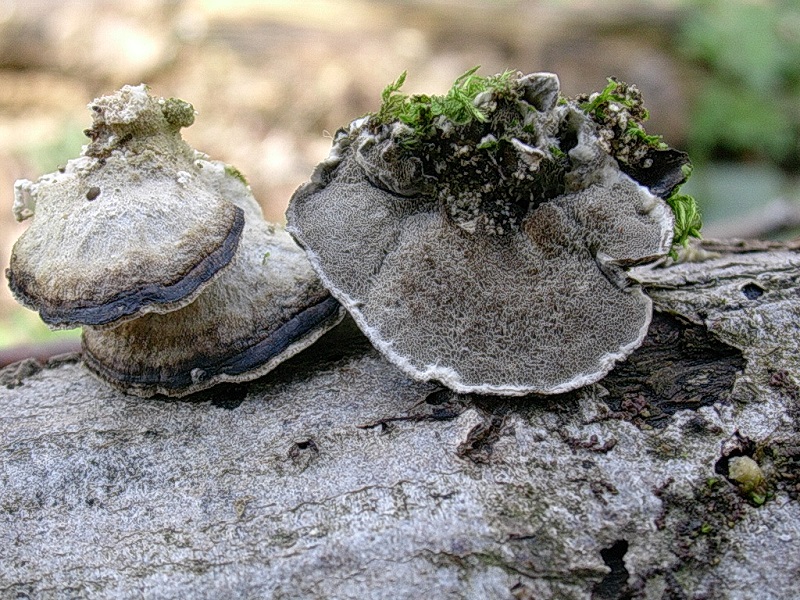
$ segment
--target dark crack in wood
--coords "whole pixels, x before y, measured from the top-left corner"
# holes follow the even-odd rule
[[[623,363],[617,366],[600,384],[610,393],[603,399],[611,410],[611,417],[629,420],[640,426],[664,428],[675,411],[686,409],[694,410],[727,399],[733,387],[737,374],[743,370],[746,364],[741,352],[719,341],[703,327],[694,325],[683,319],[662,313],[655,313],[648,334],[642,346]]]

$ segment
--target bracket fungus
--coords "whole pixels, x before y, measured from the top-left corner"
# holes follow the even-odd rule
[[[65,167],[34,182],[22,180],[15,184],[14,215],[19,221],[33,216],[32,224],[15,243],[7,275],[12,293],[24,305],[39,312],[42,319],[52,328],[114,324],[151,312],[169,312],[190,303],[234,256],[245,223],[241,209],[197,185],[191,174],[196,170],[194,152],[180,137],[179,129],[194,122],[193,106],[180,100],[151,97],[144,86],[124,86],[118,93],[100,98],[89,105],[93,113],[93,126],[85,132],[91,140],[79,158],[68,161]]]
[[[83,333],[84,362],[91,371],[113,385],[136,395],[151,396],[157,393],[183,396],[222,382],[241,382],[259,377],[312,343],[342,319],[344,311],[320,283],[300,250],[285,230],[263,220],[261,210],[247,185],[218,162],[201,160],[202,178],[208,188],[216,187],[221,195],[243,209],[246,219],[239,249],[230,265],[189,305],[168,314],[149,314],[112,328],[85,327]]]
[[[365,334],[388,359],[417,380],[437,380],[456,391],[508,395],[561,393],[599,380],[643,342],[652,314],[651,300],[625,277],[624,267],[649,262],[670,253],[673,242],[698,233],[699,221],[693,200],[676,192],[689,174],[686,154],[667,148],[657,137],[646,135],[640,123],[646,116],[637,89],[611,79],[604,92],[574,99],[562,98],[556,75],[507,72],[490,78],[478,77],[473,70],[460,77],[445,96],[409,96],[398,92],[406,74],[384,91],[380,111],[357,120],[336,133],[329,157],[318,166],[309,182],[297,190],[289,204],[287,229],[304,249],[326,287],[346,307]],[[676,221],[673,203],[683,211],[683,221]]]
[[[17,240],[7,274],[12,291],[22,303],[37,309],[51,327],[83,325],[84,364],[98,377],[123,391],[145,397],[155,395],[184,396],[223,382],[245,382],[259,377],[312,343],[341,320],[345,312],[320,283],[306,257],[284,229],[266,222],[244,178],[233,168],[208,158],[184,143],[177,131],[195,119],[192,106],[179,100],[154,98],[142,84],[93,101],[94,125],[87,133],[92,140],[79,158],[69,162],[64,170],[35,182],[18,182],[14,213],[23,219],[35,215],[31,227]]]

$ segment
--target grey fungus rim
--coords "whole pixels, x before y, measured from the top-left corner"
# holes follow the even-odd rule
[[[626,277],[624,268],[662,258],[672,247],[674,218],[662,197],[684,180],[685,155],[670,150],[654,158],[640,151],[636,169],[653,167],[646,187],[621,168],[595,122],[573,101],[559,99],[557,78],[551,74],[516,75],[509,83],[512,95],[480,93],[474,103],[484,108],[485,123],[456,123],[437,116],[422,136],[402,121],[380,122],[376,114],[357,120],[336,134],[330,156],[317,167],[311,179],[294,194],[287,212],[287,229],[302,246],[326,287],[345,306],[366,336],[385,357],[416,380],[437,380],[457,392],[518,396],[563,393],[597,381],[643,343],[653,311],[650,299]]]
[[[113,328],[84,327],[82,341],[85,365],[97,377],[127,393],[147,398],[159,394],[182,398],[221,383],[241,383],[257,379],[313,343],[342,320],[346,312],[321,284],[302,251],[282,228],[264,221],[261,211],[249,188],[236,172],[216,161],[202,160],[203,187],[217,190],[240,208],[245,216],[244,230],[239,248],[230,266],[189,305],[168,314],[148,314]]]
[[[114,341],[129,349],[130,340],[141,335],[152,337],[153,330],[145,328],[137,332],[138,326],[147,327],[153,324],[133,321],[121,326],[130,330],[111,333],[85,328],[82,339],[84,363],[93,374],[110,385],[126,393],[146,398],[161,395],[172,397],[183,397],[200,392],[222,383],[245,383],[262,377],[282,363],[312,344],[341,321],[345,311],[334,298],[327,296],[324,300],[294,315],[292,319],[252,346],[247,346],[240,352],[228,355],[202,356],[192,355],[186,362],[174,363],[168,367],[160,364],[137,364],[138,369],[132,369],[130,363],[124,365],[117,361],[109,361],[108,347],[113,345],[111,338],[120,338]],[[163,340],[159,350],[164,350]],[[176,349],[184,348],[177,344]]]
[[[147,313],[173,311],[193,301],[231,261],[236,252],[244,226],[242,209],[197,185],[200,166],[193,150],[180,138],[179,129],[194,122],[194,109],[184,101],[152,97],[144,85],[125,87],[90,104],[94,125],[86,132],[91,141],[77,159],[70,160],[65,167],[34,182],[22,180],[15,185],[14,214],[18,220],[32,218],[31,225],[16,242],[6,274],[12,292],[21,304],[38,311],[46,324],[55,329],[84,325],[113,326]]]

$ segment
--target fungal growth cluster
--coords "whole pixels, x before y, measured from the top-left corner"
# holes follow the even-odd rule
[[[53,328],[83,326],[84,362],[92,372],[122,390],[139,395],[186,395],[225,381],[256,379],[311,343],[342,319],[345,307],[379,352],[415,379],[440,381],[455,391],[510,395],[561,393],[598,380],[642,343],[651,319],[651,300],[626,278],[625,268],[662,257],[700,231],[695,201],[677,192],[691,170],[687,157],[644,132],[645,113],[638,90],[612,79],[601,93],[570,99],[561,96],[556,75],[507,72],[487,79],[472,72],[465,73],[444,96],[407,95],[399,92],[406,74],[385,89],[380,109],[337,132],[330,155],[291,199],[286,231],[265,222],[245,180],[236,170],[191,149],[178,134],[195,119],[192,106],[180,100],[150,97],[146,86],[126,87],[89,105],[94,117],[82,155],[54,174],[16,184],[14,215],[34,222],[15,244],[7,276],[14,295]]]
[[[301,251],[284,230],[266,222],[246,182],[237,171],[194,150],[181,139],[179,129],[194,123],[194,107],[180,100],[152,97],[144,85],[125,87],[90,104],[94,124],[86,132],[91,140],[78,159],[70,160],[63,169],[35,181],[16,182],[14,212],[18,220],[32,218],[32,224],[15,244],[7,275],[12,292],[21,303],[37,311],[51,328],[83,326],[84,361],[92,373],[124,391],[143,396],[183,396],[225,381],[247,381],[260,376],[310,344],[342,319],[344,312],[321,284]]]
[[[688,175],[688,157],[646,134],[641,123],[647,116],[637,89],[612,80],[602,93],[570,100],[561,96],[557,76],[546,73],[526,75],[510,72],[484,79],[471,71],[462,76],[445,96],[410,96],[400,93],[405,75],[385,89],[380,111],[354,121],[335,135],[331,154],[292,198],[287,214],[289,231],[304,249],[321,279],[383,355],[415,379],[440,381],[456,391],[511,395],[561,393],[598,380],[643,342],[653,308],[648,297],[625,277],[624,268],[664,256],[700,228],[694,201],[676,192]]]

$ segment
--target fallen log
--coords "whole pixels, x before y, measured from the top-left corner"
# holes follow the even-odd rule
[[[632,274],[653,298],[657,310],[644,345],[599,383],[563,395],[507,399],[453,393],[434,384],[414,382],[385,361],[348,321],[272,373],[250,385],[221,386],[182,400],[144,400],[118,393],[90,376],[76,355],[17,363],[0,370],[0,596],[15,598],[598,598],[800,598],[800,329],[800,256],[792,246],[737,243],[699,243],[680,264],[637,269]]]

